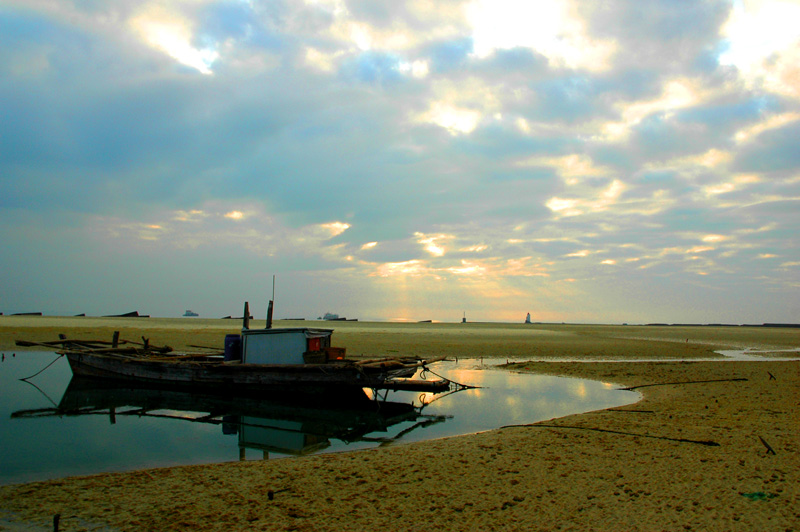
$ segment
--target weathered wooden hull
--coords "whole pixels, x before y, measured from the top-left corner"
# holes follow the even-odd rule
[[[201,361],[165,361],[82,352],[66,352],[73,375],[79,376],[119,380],[192,386],[248,388],[271,391],[315,388],[321,390],[355,388],[380,388],[391,378],[408,376],[408,368],[387,371],[379,368],[365,368],[352,364],[342,363],[278,365],[237,364]]]

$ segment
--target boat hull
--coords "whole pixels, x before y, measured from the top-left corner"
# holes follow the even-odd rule
[[[321,390],[332,389],[342,389],[381,388],[388,379],[407,376],[409,370],[386,371],[375,368],[363,368],[353,364],[336,363],[332,364],[269,365],[195,361],[164,361],[81,352],[68,352],[66,355],[74,375],[86,377],[188,386],[223,387],[269,390],[287,390],[316,388]]]

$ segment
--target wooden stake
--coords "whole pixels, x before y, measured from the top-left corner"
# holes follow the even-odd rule
[[[763,437],[759,436],[759,438],[762,443],[767,449],[767,454],[771,454],[776,455],[776,453],[772,447],[765,441]]]

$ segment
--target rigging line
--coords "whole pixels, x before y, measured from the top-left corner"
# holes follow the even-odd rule
[[[465,388],[455,388],[445,392],[441,393],[431,394],[432,398],[431,400],[426,402],[429,392],[424,392],[419,395],[417,399],[420,401],[421,405],[419,408],[420,414],[424,408],[431,404],[452,394],[454,394],[469,388],[467,387]]]
[[[56,409],[58,409],[58,407],[57,403],[50,398],[50,396],[35,384],[31,382],[24,379],[19,379],[34,387],[36,389],[49,401],[51,402]]]
[[[59,354],[55,359],[42,369],[36,373],[27,377],[18,379],[22,381],[27,381],[32,378],[35,377],[43,372],[51,366],[63,356],[65,356],[63,354]]]
[[[423,370],[420,376],[424,379],[423,375],[426,373],[430,373],[439,378],[446,380],[451,383],[455,385],[460,389],[473,389],[484,388],[480,386],[468,385],[454,381],[436,373],[429,368],[425,364],[422,367]]]

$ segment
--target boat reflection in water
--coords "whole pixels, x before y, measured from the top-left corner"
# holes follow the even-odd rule
[[[303,394],[265,398],[248,395],[233,396],[206,390],[178,389],[106,382],[101,380],[73,377],[57,407],[13,412],[12,418],[59,417],[100,415],[107,416],[113,425],[120,416],[173,419],[220,426],[223,434],[238,435],[239,456],[243,461],[246,449],[261,450],[266,459],[270,452],[291,455],[303,455],[318,452],[330,446],[332,438],[346,443],[365,442],[380,445],[397,441],[410,431],[444,421],[452,416],[422,414],[422,406],[367,397],[363,392],[334,397]],[[393,436],[388,435],[389,428],[405,422],[403,429]]]

